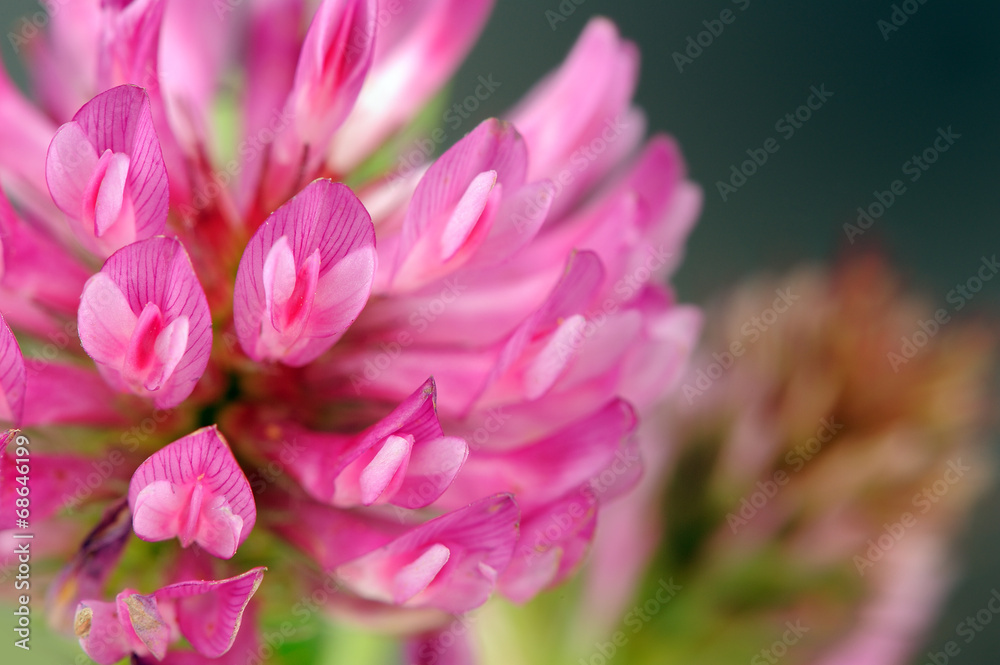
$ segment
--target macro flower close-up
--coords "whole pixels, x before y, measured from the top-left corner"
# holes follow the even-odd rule
[[[2,517],[7,539],[30,531],[36,585],[45,578],[47,621],[73,631],[83,652],[97,663],[240,661],[265,650],[255,619],[277,611],[319,613],[393,632],[415,650],[454,616],[475,609],[496,593],[521,603],[573,574],[587,549],[602,505],[630,489],[641,474],[636,422],[675,381],[699,333],[698,309],[678,303],[664,279],[676,266],[701,201],[672,139],[646,136],[632,99],[638,69],[638,50],[605,18],[590,21],[564,62],[501,119],[485,119],[426,166],[395,169],[394,150],[470,49],[491,8],[491,2],[378,3],[372,0],[221,2],[182,0],[68,3],[26,49],[38,105],[3,80],[3,248],[3,416],[13,427],[4,440],[3,496],[23,495],[23,519],[12,509]],[[570,505],[573,520],[552,537],[546,527]],[[606,473],[611,486],[590,489]]]
[[[983,297],[965,312],[929,306],[893,268],[888,220],[854,246],[907,190],[897,185],[831,227],[846,236],[832,268],[796,255],[794,239],[780,240],[753,190],[849,93],[837,77],[794,85],[797,105],[723,169],[701,136],[721,141],[757,113],[722,96],[740,92],[737,73],[670,102],[681,132],[656,96],[673,76],[690,81],[767,10],[748,0],[680,11],[668,31],[669,7],[637,2],[639,23],[598,0],[531,4],[470,0],[33,0],[0,12],[5,29],[0,78],[0,572],[5,663],[493,665],[699,662],[906,665],[937,617],[958,570],[954,544],[993,482],[988,436],[995,331]],[[962,138],[948,125],[916,167],[919,176]],[[992,250],[978,249],[980,287],[1000,270]],[[746,276],[758,252],[790,273]],[[819,216],[824,195],[800,182]],[[537,33],[560,51],[532,46]],[[760,244],[738,240],[751,227]]]

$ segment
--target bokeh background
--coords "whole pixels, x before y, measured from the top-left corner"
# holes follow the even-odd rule
[[[705,189],[705,207],[676,281],[682,299],[703,304],[751,272],[784,270],[807,261],[831,261],[862,246],[882,248],[914,289],[921,291],[935,308],[945,306],[948,291],[974,274],[983,256],[1000,252],[1000,123],[1000,4],[986,0],[928,0],[886,41],[877,22],[891,19],[893,1],[843,0],[837,2],[690,0],[614,2],[607,0],[560,3],[576,10],[564,17],[557,0],[500,0],[490,25],[454,84],[456,98],[481,74],[492,73],[503,85],[484,105],[484,114],[499,113],[563,56],[591,15],[608,15],[641,47],[643,68],[636,101],[647,111],[650,130],[672,133],[683,147],[691,178]],[[941,615],[913,663],[924,665],[929,648],[939,652],[962,620],[983,608],[991,589],[1000,587],[1000,486],[994,485],[980,502],[957,548],[961,575]],[[771,136],[782,145],[746,183],[723,201],[715,184]],[[852,246],[843,227],[898,178],[908,189]],[[939,128],[951,126],[962,138],[913,184],[902,172],[903,164],[932,144]],[[823,85],[834,95],[787,141],[775,131],[774,123],[805,101],[810,87]],[[673,55],[727,7],[737,16],[702,54],[679,71]],[[1000,621],[994,621],[953,660],[968,665],[993,665],[1000,655]],[[1000,280],[989,283],[956,317],[998,317]],[[991,448],[996,458],[998,440],[994,433]]]
[[[889,256],[911,287],[924,293],[933,307],[945,306],[948,291],[974,274],[982,257],[1000,253],[1000,201],[996,194],[1000,180],[1000,38],[1000,5],[992,0],[909,0],[919,9],[886,38],[878,22],[890,20],[894,3],[889,0],[841,0],[837,3],[790,0],[650,0],[623,2],[607,0],[500,0],[492,20],[452,87],[455,100],[472,93],[481,74],[501,83],[472,120],[500,113],[563,57],[591,15],[609,15],[642,50],[643,68],[636,102],[646,109],[650,129],[674,134],[684,150],[692,179],[705,188],[705,207],[676,281],[682,300],[704,304],[752,272],[780,272],[806,261],[831,261],[860,247],[879,247]],[[991,589],[1000,588],[1000,487],[995,486],[983,497],[958,547],[962,575],[916,663],[954,637],[957,624],[983,607]],[[905,180],[906,190],[868,231],[850,243],[843,227],[896,179]],[[731,169],[772,136],[781,148],[724,202],[715,183],[729,179]],[[940,128],[950,128],[962,137],[914,183],[902,172],[903,164],[932,144]],[[775,131],[775,122],[805,102],[811,86],[823,86],[834,95],[788,140]],[[680,72],[674,56],[725,9],[732,10],[736,18]],[[993,665],[1000,650],[999,620],[964,648],[954,663]],[[990,282],[955,318],[998,317],[1000,279]],[[37,0],[1,0],[0,23],[5,36],[20,18],[42,9]],[[18,61],[6,36],[1,42],[4,59],[17,76]]]

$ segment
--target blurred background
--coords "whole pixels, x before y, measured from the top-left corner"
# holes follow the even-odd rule
[[[983,0],[952,2],[928,0],[896,30],[892,30],[893,1],[845,0],[838,2],[691,0],[616,2],[605,0],[500,1],[488,28],[454,84],[455,95],[473,87],[477,75],[491,73],[503,85],[483,106],[484,116],[501,112],[564,55],[591,15],[610,16],[641,49],[643,66],[636,102],[647,111],[650,130],[670,133],[681,143],[692,179],[705,189],[705,205],[675,282],[682,300],[704,304],[752,273],[785,271],[806,261],[830,261],[862,247],[880,248],[902,274],[907,286],[920,292],[933,308],[947,307],[947,293],[976,273],[982,257],[1000,252],[1000,200],[994,192],[1000,176],[1000,126],[997,121],[1000,98],[1000,4]],[[927,663],[927,653],[954,639],[959,623],[983,608],[990,590],[1000,586],[1000,488],[994,483],[979,503],[956,548],[960,555],[961,575],[915,663]],[[773,136],[781,147],[724,202],[716,183],[730,180],[732,169]],[[857,224],[859,206],[867,209],[894,180],[903,180],[907,189],[852,245],[843,224]],[[1000,622],[993,622],[952,661],[983,665],[995,663],[1000,649]],[[962,136],[913,183],[903,164],[933,144],[940,127]],[[824,86],[833,96],[789,137],[774,124],[806,101],[811,86]],[[680,58],[694,37],[728,8],[736,18],[691,62]],[[999,281],[988,283],[955,318],[997,317]],[[998,438],[993,434],[991,449],[995,456]]]
[[[1000,252],[1000,202],[994,192],[1000,175],[1000,129],[996,121],[1000,92],[1000,4],[986,0],[902,2],[853,0],[830,3],[748,0],[695,0],[612,2],[608,0],[500,0],[491,22],[452,86],[454,99],[462,99],[476,87],[478,76],[490,76],[501,85],[478,109],[475,120],[502,113],[546,71],[559,63],[591,16],[608,15],[641,49],[643,67],[636,101],[647,113],[650,131],[664,131],[676,137],[685,153],[691,178],[704,188],[706,205],[675,283],[682,301],[708,303],[752,273],[781,273],[804,262],[831,261],[862,248],[878,248],[889,257],[908,287],[923,294],[932,308],[946,307],[948,292],[975,274],[983,258]],[[995,484],[984,494],[959,542],[961,575],[915,664],[955,636],[957,624],[982,609],[990,590],[1000,586],[1000,491]],[[1000,649],[1000,620],[977,636],[953,662],[993,664]],[[954,318],[996,320],[1000,280],[988,282]],[[719,182],[733,184],[731,172],[773,137],[780,148],[734,191],[720,192]],[[897,179],[906,187],[863,234],[847,233],[845,224],[857,224],[859,207],[869,209]],[[813,87],[831,94],[794,132],[775,124],[807,101]],[[21,17],[39,10],[34,0],[2,0],[0,23],[6,29]],[[952,145],[925,169],[909,161],[933,145],[941,130],[953,134]],[[729,9],[734,17],[706,46],[690,47],[693,39]],[[1,40],[4,59],[16,74],[18,61],[7,38]]]
[[[484,115],[500,113],[565,54],[591,15],[610,16],[642,50],[642,73],[636,100],[647,112],[651,131],[667,131],[681,143],[692,179],[705,189],[705,207],[675,282],[682,300],[702,304],[756,271],[782,272],[805,261],[829,261],[866,243],[882,248],[911,288],[921,291],[934,308],[945,306],[948,292],[974,274],[983,256],[1000,252],[1000,200],[994,192],[1000,177],[1000,39],[1000,5],[986,0],[951,2],[928,0],[886,39],[878,21],[891,22],[894,3],[851,0],[836,2],[674,0],[670,2],[563,1],[529,2],[501,0],[486,31],[454,84],[456,97],[482,74],[492,73],[502,85],[484,105]],[[1000,489],[995,484],[980,501],[958,545],[962,574],[915,664],[927,662],[927,652],[955,638],[957,624],[982,609],[990,590],[1000,586]],[[724,202],[715,183],[730,180],[731,168],[773,136],[781,148]],[[907,189],[865,233],[850,243],[843,224],[857,223],[859,206],[867,208],[896,180],[903,180]],[[914,182],[902,170],[906,162],[932,145],[939,129],[951,127],[961,138]],[[1000,649],[1000,622],[993,622],[953,661],[973,665],[995,663]],[[824,86],[833,95],[789,139],[774,124],[806,101],[811,86]],[[731,9],[736,17],[691,63],[676,57],[723,9]],[[1000,281],[988,283],[958,316],[971,318],[989,311],[995,318],[1000,301]]]

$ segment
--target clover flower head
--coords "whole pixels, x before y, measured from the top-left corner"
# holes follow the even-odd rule
[[[591,20],[565,62],[506,114],[474,126],[428,166],[403,162],[413,136],[429,129],[420,119],[469,50],[492,8],[489,0],[425,0],[418,2],[263,0],[84,0],[62,5],[26,50],[38,104],[31,102],[0,72],[0,385],[0,417],[31,440],[33,519],[38,553],[62,562],[63,571],[49,581],[49,614],[96,662],[204,662],[254,651],[256,619],[289,602],[288,592],[326,588],[324,609],[421,640],[497,592],[521,602],[567,578],[583,560],[602,506],[630,489],[641,473],[635,434],[637,423],[677,381],[698,330],[697,310],[678,304],[667,284],[702,201],[672,140],[659,134],[644,142],[644,116],[631,104],[638,74],[638,52],[606,19]],[[13,491],[11,430],[4,441],[1,496]],[[0,529],[17,530],[4,511]]]

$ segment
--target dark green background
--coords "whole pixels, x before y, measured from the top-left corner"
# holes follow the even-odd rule
[[[1000,82],[1000,8],[994,0],[929,0],[886,42],[876,22],[890,17],[892,1],[862,0],[819,2],[751,0],[745,12],[728,0],[613,2],[607,0],[563,1],[576,10],[552,30],[545,10],[559,11],[560,1],[501,1],[489,26],[454,84],[456,98],[472,92],[478,76],[490,74],[503,85],[480,108],[480,118],[500,113],[564,55],[591,15],[608,15],[642,48],[643,66],[637,102],[647,110],[650,129],[671,132],[683,146],[692,178],[705,188],[706,204],[677,281],[683,299],[701,303],[752,271],[785,269],[807,260],[831,260],[848,246],[842,225],[856,218],[855,208],[872,203],[874,190],[884,190],[901,175],[901,164],[933,142],[938,127],[952,126],[962,137],[917,183],[906,181],[907,191],[862,239],[887,250],[913,287],[923,290],[934,306],[946,306],[946,292],[975,273],[982,256],[1000,252],[1000,204],[997,200]],[[940,650],[963,618],[983,608],[992,588],[1000,586],[1000,493],[995,488],[981,504],[960,546],[965,572],[935,630],[927,635],[927,648]],[[737,192],[723,203],[714,184],[775,132],[775,121],[805,101],[810,86],[823,84],[835,95]],[[671,56],[725,8],[733,8],[737,19],[680,74]],[[980,634],[953,663],[992,665],[1000,652],[1000,622]],[[959,316],[996,315],[1000,282],[990,283]],[[1,0],[0,21],[5,31],[20,17],[40,9],[32,0]],[[9,41],[3,39],[3,57],[15,67]]]

